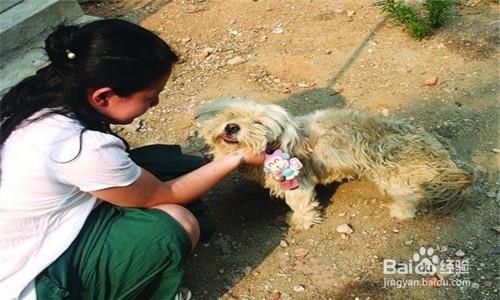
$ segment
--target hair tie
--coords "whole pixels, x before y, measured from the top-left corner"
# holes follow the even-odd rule
[[[67,49],[66,51],[67,55],[67,58],[71,60],[76,58],[76,54]]]

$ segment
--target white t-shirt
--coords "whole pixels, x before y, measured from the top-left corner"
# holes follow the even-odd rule
[[[129,157],[121,140],[113,135],[88,130],[81,134],[83,127],[78,121],[58,114],[53,114],[18,129],[13,132],[1,148],[0,164],[1,168],[0,189],[0,299],[36,299],[34,284],[35,277],[55,260],[68,248],[79,232],[89,214],[99,201],[87,192],[112,187],[131,185],[140,175],[141,170]]]

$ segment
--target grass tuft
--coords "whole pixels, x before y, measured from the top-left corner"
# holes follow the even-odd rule
[[[416,39],[420,40],[432,34],[432,29],[442,26],[448,17],[455,2],[455,0],[426,0],[422,5],[426,12],[426,17],[420,18],[411,7],[407,6],[403,1],[397,0],[380,0],[375,3],[381,10],[389,15],[389,17],[404,24],[410,32],[411,36]]]

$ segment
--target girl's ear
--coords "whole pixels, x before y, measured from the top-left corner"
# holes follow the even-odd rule
[[[109,105],[109,101],[110,97],[114,96],[115,94],[111,88],[109,87],[104,87],[100,88],[94,89],[89,92],[87,96],[89,102],[94,108],[105,107]]]

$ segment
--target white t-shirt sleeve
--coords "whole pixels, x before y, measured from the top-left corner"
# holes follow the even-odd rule
[[[64,148],[60,150],[57,156],[56,171],[56,175],[61,182],[78,187],[81,190],[86,192],[99,190],[107,188],[126,186],[132,184],[141,175],[141,168],[131,160],[122,140],[115,136],[96,131],[86,130],[80,135],[74,136],[71,143],[65,143]]]

